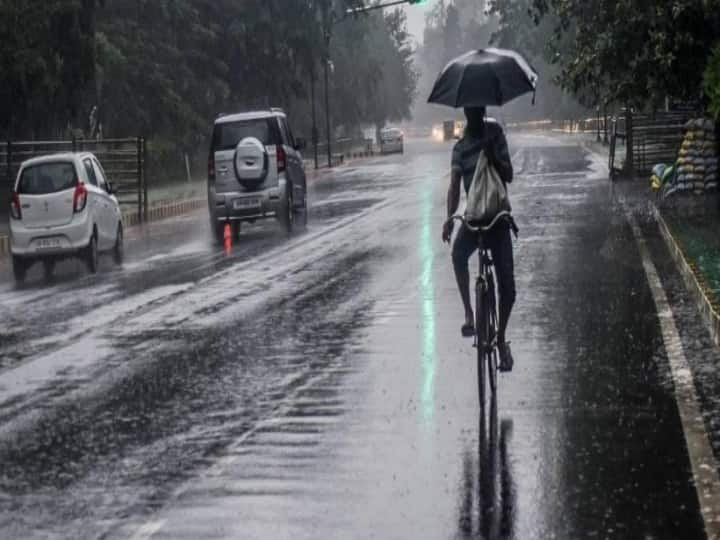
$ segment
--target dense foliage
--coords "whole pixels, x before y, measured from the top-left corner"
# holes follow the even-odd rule
[[[720,120],[720,43],[715,46],[704,74],[704,92],[707,97],[708,103],[708,110],[713,115],[716,120]]]
[[[87,99],[87,85],[94,77],[94,27],[98,1],[94,0],[54,0],[28,2],[24,0],[0,0],[0,133],[11,133],[24,137],[58,135],[69,125],[76,123],[81,114],[83,102]]]
[[[87,0],[55,0],[44,2],[0,0],[0,134],[17,137],[63,136],[71,128],[88,133],[90,112],[94,109],[105,136],[144,135],[152,140],[153,149],[172,154],[206,152],[204,146],[213,119],[218,113],[259,107],[280,106],[292,114],[297,134],[310,138],[310,83],[315,82],[319,128],[324,127],[322,67],[326,57],[324,23],[332,23],[330,91],[333,123],[339,133],[356,131],[361,124],[383,123],[408,117],[415,90],[416,77],[403,12],[378,11],[343,19],[345,7],[361,4],[361,0]]]
[[[638,2],[631,0],[493,0],[492,10],[500,16],[500,39],[506,41],[529,41],[542,45],[547,60],[560,68],[556,79],[586,104],[615,103],[643,108],[659,108],[667,100],[696,100],[699,96],[701,78],[713,38],[718,34],[717,17],[720,6],[716,0],[675,0],[671,2]]]

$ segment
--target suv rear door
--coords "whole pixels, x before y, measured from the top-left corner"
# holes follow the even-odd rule
[[[22,168],[19,173],[16,188],[19,197],[22,210],[22,220],[24,225],[29,228],[48,228],[66,225],[72,221],[74,214],[73,202],[75,188],[78,182],[78,176],[73,161],[66,159],[55,161],[32,164]]]
[[[259,118],[229,122],[219,122],[215,124],[210,151],[214,153],[215,171],[215,188],[217,193],[253,191],[265,185],[269,182],[276,184],[277,178],[276,150],[275,146],[280,140],[279,130],[271,117],[261,117]],[[234,162],[237,144],[246,137],[253,137],[259,140],[265,147],[268,154],[268,171],[267,176],[260,186],[255,187],[242,184],[236,175]]]

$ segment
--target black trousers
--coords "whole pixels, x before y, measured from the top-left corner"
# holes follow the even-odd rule
[[[510,225],[506,223],[498,223],[492,230],[483,233],[483,243],[490,251],[494,263],[498,289],[499,321],[499,333],[498,338],[500,342],[505,342],[505,333],[516,296],[513,250]],[[476,233],[463,226],[457,235],[452,250],[452,260],[458,283],[469,283],[469,259],[476,252],[478,245]]]

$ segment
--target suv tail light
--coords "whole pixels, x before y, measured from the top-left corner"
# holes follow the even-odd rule
[[[22,215],[21,206],[19,196],[17,192],[13,191],[11,195],[11,217],[16,220],[22,220]]]
[[[84,183],[78,182],[75,189],[73,200],[73,207],[75,214],[83,211],[87,203],[87,199],[88,193]]]
[[[215,162],[213,153],[211,153],[208,157],[208,179],[211,183],[215,181]]]
[[[286,171],[287,162],[287,158],[286,153],[282,145],[277,145],[276,158],[277,156],[277,169],[278,173]]]

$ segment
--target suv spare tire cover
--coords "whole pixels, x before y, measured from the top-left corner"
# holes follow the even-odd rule
[[[248,188],[256,188],[264,181],[267,176],[269,167],[269,160],[266,148],[261,141],[254,137],[246,137],[239,142],[236,148],[234,158],[234,167],[236,177],[241,184]]]

